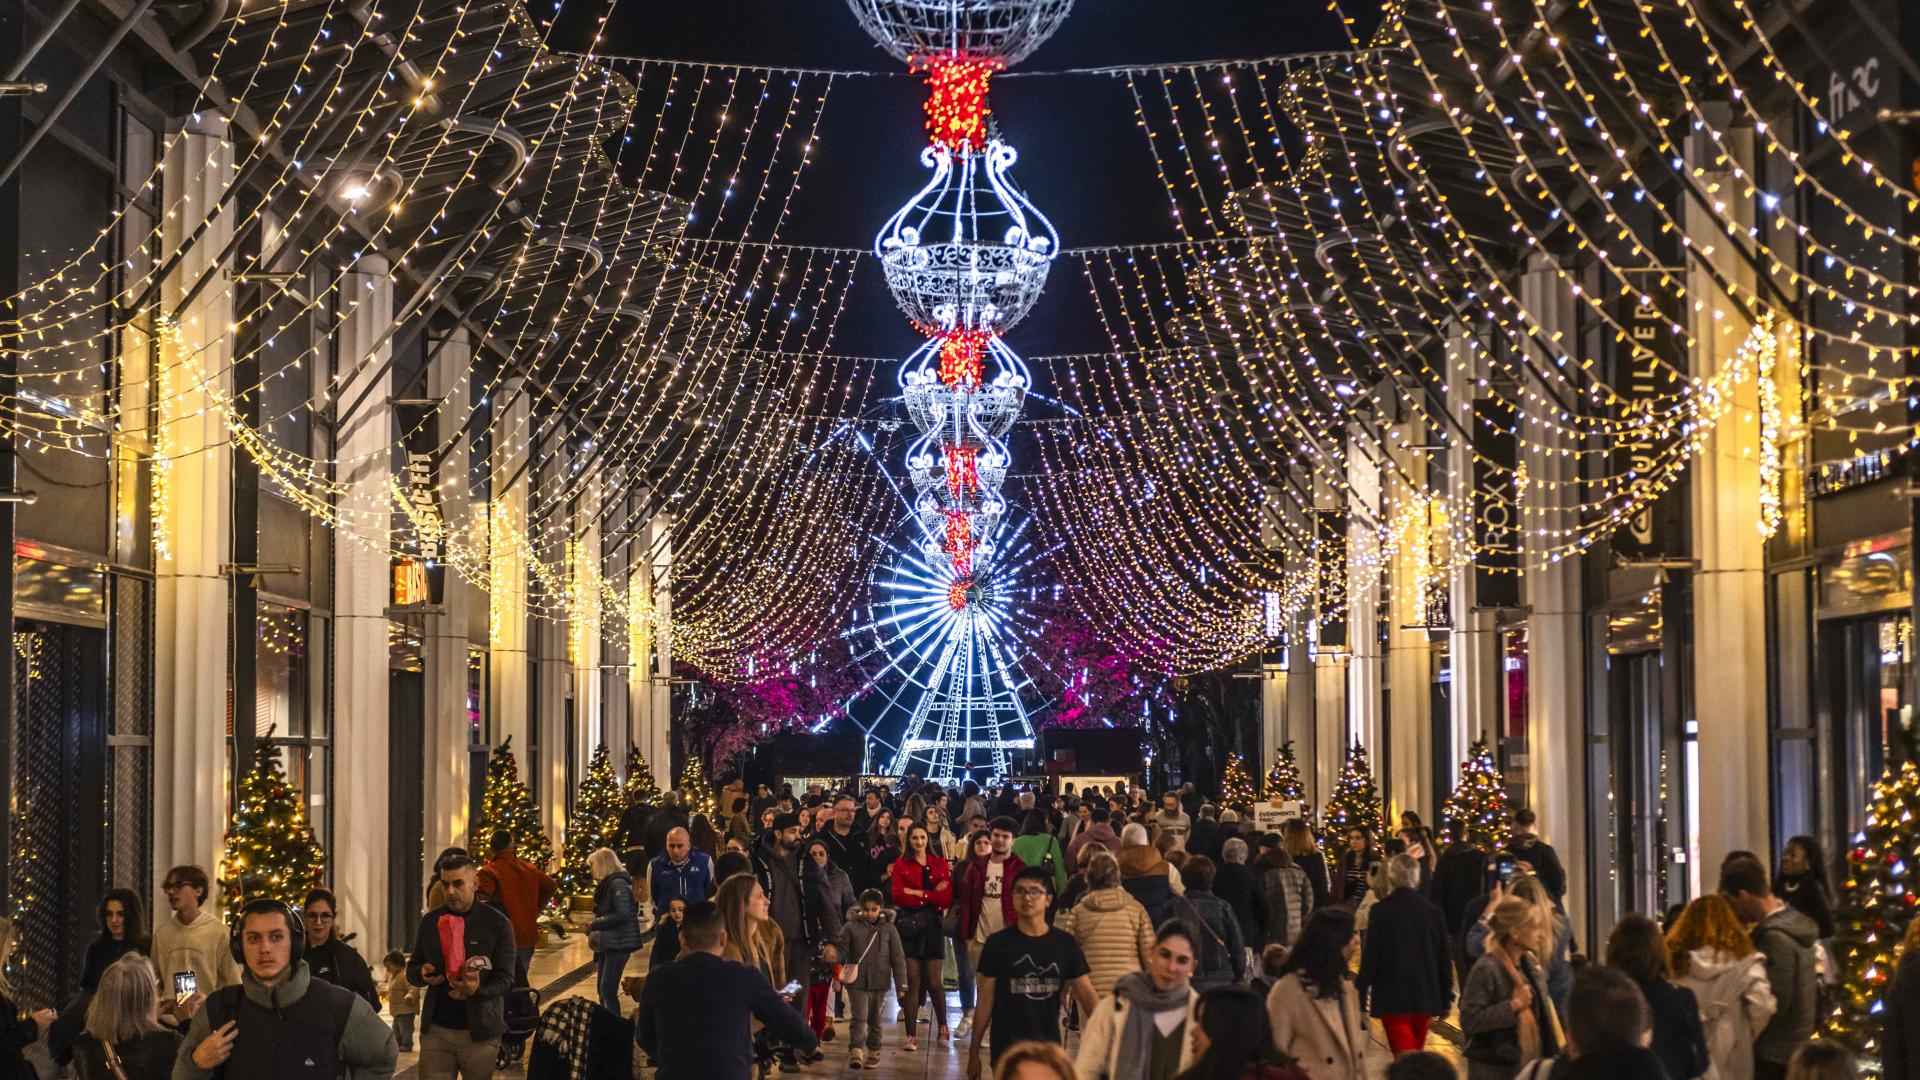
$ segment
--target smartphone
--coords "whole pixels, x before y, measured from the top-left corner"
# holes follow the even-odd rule
[[[778,991],[783,995],[790,995],[796,993],[802,988],[802,984],[798,980],[790,982]]]
[[[1495,857],[1492,864],[1495,878],[1502,887],[1510,886],[1516,873],[1516,858],[1511,855],[1503,854]]]
[[[197,991],[197,979],[194,972],[189,970],[172,973],[173,982],[177,1002],[184,1002],[193,996]]]

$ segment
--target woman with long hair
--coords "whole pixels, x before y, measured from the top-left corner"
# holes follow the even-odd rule
[[[869,887],[878,888],[884,892],[890,888],[890,865],[899,855],[893,812],[882,807],[870,820],[867,839],[868,857],[866,880],[859,883],[863,889]]]
[[[930,997],[940,1044],[945,1045],[951,1041],[941,974],[946,944],[941,917],[954,900],[951,867],[944,858],[933,852],[927,828],[903,817],[907,829],[904,853],[890,868],[890,895],[899,913],[896,920],[906,957],[908,980],[903,1016],[907,1032],[905,1048],[909,1053],[917,1050],[917,1018],[922,996]]]
[[[1570,921],[1557,905],[1545,884],[1539,877],[1529,874],[1515,879],[1510,895],[1528,903],[1548,930],[1549,935],[1545,953],[1540,957],[1545,966],[1550,995],[1557,1009],[1564,1012],[1571,990],[1573,975],[1571,962],[1572,932]]]
[[[86,952],[79,986],[82,991],[93,991],[107,968],[128,953],[150,953],[150,940],[143,906],[137,894],[127,888],[116,888],[108,891],[99,904],[98,913],[102,935],[89,945]]]
[[[1819,843],[1813,837],[1801,835],[1790,838],[1783,849],[1778,871],[1773,878],[1773,892],[1789,905],[1814,920],[1821,939],[1833,937],[1836,929],[1833,893],[1827,874],[1824,853]]]
[[[1751,1080],[1754,1075],[1753,1041],[1776,1012],[1777,1002],[1766,973],[1764,955],[1756,948],[1730,903],[1721,894],[1711,893],[1689,902],[1665,937],[1676,984],[1694,993],[1702,1015],[1708,1055],[1720,1080]]]
[[[1354,985],[1350,964],[1360,945],[1353,913],[1339,905],[1317,909],[1308,919],[1267,996],[1266,1007],[1277,1049],[1293,1058],[1311,1080],[1359,1080],[1366,1075],[1367,1020]]]
[[[962,1014],[957,1030],[958,1037],[965,1039],[971,1034],[977,995],[977,987],[972,959],[956,918],[957,906],[949,908],[942,922],[944,932],[952,947]],[[952,880],[965,881],[968,866],[977,859],[986,859],[991,856],[992,846],[990,833],[985,830],[976,830],[965,839],[962,860],[949,864]]]
[[[950,866],[966,856],[965,837],[958,836],[947,825],[946,812],[942,801],[932,800],[926,806],[923,819],[928,832],[932,851],[948,861]]]
[[[597,986],[602,1005],[617,1016],[623,1015],[619,994],[621,981],[629,959],[642,943],[632,879],[616,852],[604,847],[591,852],[588,859],[589,869],[596,881],[592,921],[589,925],[589,943],[596,957]]]
[[[306,947],[303,956],[312,976],[353,992],[378,1010],[379,997],[369,966],[353,946],[341,937],[337,923],[337,904],[334,894],[327,889],[310,890],[304,900],[302,911],[306,937]]]
[[[1194,1064],[1176,1080],[1305,1080],[1306,1075],[1276,1046],[1265,1003],[1257,993],[1244,987],[1217,987],[1201,995],[1189,1034]]]
[[[776,989],[786,984],[788,977],[785,967],[785,938],[779,927],[770,918],[769,899],[757,880],[750,874],[738,874],[722,882],[715,896],[715,902],[727,931],[728,939],[721,957],[759,969]]]
[[[1341,852],[1338,861],[1335,887],[1339,889],[1340,898],[1350,911],[1357,910],[1371,887],[1373,877],[1382,860],[1375,847],[1372,835],[1368,830],[1358,827],[1347,830],[1344,848]]]
[[[170,1077],[182,1035],[159,1024],[158,975],[151,962],[141,953],[128,953],[103,970],[86,1012],[85,1028],[74,1041],[72,1065],[79,1080],[166,1080]]]
[[[0,915],[0,1077],[15,1077],[30,1080],[36,1076],[36,1072],[23,1056],[24,1049],[39,1039],[58,1016],[52,1008],[42,1008],[26,1015],[16,1003],[15,990],[5,972],[18,944],[17,928],[13,919]]]
[[[1646,1000],[1651,1023],[1651,1051],[1660,1060],[1669,1080],[1693,1080],[1706,1074],[1711,1067],[1698,1001],[1692,991],[1671,982],[1671,961],[1659,926],[1643,915],[1629,913],[1616,924],[1606,944],[1605,964],[1633,979]]]
[[[808,976],[807,1016],[816,1036],[828,1042],[833,1038],[828,1006],[836,974],[841,963],[854,963],[854,959],[836,954],[845,931],[845,921],[858,904],[857,895],[848,874],[832,862],[829,845],[819,835],[804,843],[801,873],[806,902],[805,915],[810,937],[820,945]],[[837,950],[834,959],[828,959],[824,951],[830,946]]]
[[[1551,927],[1530,902],[1510,896],[1496,906],[1489,917],[1490,934],[1483,953],[1470,972],[1460,996],[1459,1025],[1468,1040],[1465,1050],[1469,1080],[1509,1080],[1534,1060],[1555,1057],[1566,1042],[1549,993],[1542,958],[1548,947]]]
[[[1295,818],[1284,823],[1281,830],[1281,847],[1293,861],[1294,865],[1306,874],[1311,888],[1314,908],[1326,906],[1332,897],[1328,879],[1328,861],[1317,846],[1311,831],[1302,820]]]

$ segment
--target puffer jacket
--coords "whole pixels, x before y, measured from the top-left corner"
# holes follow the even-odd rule
[[[1111,887],[1089,891],[1076,906],[1057,917],[1055,927],[1074,937],[1087,961],[1094,990],[1102,997],[1110,995],[1117,980],[1126,973],[1144,970],[1154,944],[1154,925],[1146,909],[1123,888]]]
[[[1278,944],[1290,946],[1298,939],[1307,916],[1313,909],[1314,900],[1311,883],[1306,871],[1297,866],[1268,866],[1259,871],[1257,882],[1258,900],[1264,911],[1264,944]]]
[[[1752,1080],[1754,1073],[1753,1047],[1756,1037],[1776,1012],[1777,1003],[1767,978],[1764,955],[1757,951],[1737,958],[1723,951],[1702,947],[1687,954],[1685,974],[1676,974],[1674,984],[1691,990],[1698,1001],[1712,1067],[1707,1080]]]
[[[630,875],[623,870],[608,875],[596,885],[594,903],[594,917],[589,927],[590,933],[598,933],[598,951],[618,952],[638,950],[643,942]]]
[[[846,913],[841,942],[842,964],[858,964],[857,976],[850,986],[865,991],[887,991],[890,982],[903,993],[907,985],[905,954],[903,943],[894,924],[894,910],[884,908],[878,922],[870,923],[855,909],[849,909]]]

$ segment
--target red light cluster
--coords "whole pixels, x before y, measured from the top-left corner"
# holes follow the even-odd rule
[[[973,545],[970,515],[964,511],[947,511],[945,552],[951,557],[954,574],[959,578],[970,576]]]
[[[926,58],[915,66],[926,71],[930,93],[925,106],[927,129],[932,143],[955,151],[983,149],[986,138],[986,96],[990,77],[1005,66],[999,61],[944,54]]]
[[[950,446],[945,448],[946,460],[946,478],[951,498],[958,500],[978,493],[979,485],[977,469],[977,448]]]
[[[985,351],[994,333],[989,330],[964,329],[947,332],[941,335],[938,373],[942,383],[948,387],[961,386],[974,389],[982,383]]]
[[[966,594],[971,582],[966,579],[959,579],[949,584],[948,593],[948,602],[951,609],[957,611],[961,610],[966,606],[967,600]]]

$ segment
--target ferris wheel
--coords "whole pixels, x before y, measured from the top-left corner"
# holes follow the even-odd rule
[[[1022,671],[1026,637],[1036,625],[1024,602],[1030,598],[1029,573],[1042,554],[1028,539],[1025,515],[999,525],[997,541],[976,554],[970,578],[957,578],[952,563],[912,516],[905,520],[877,566],[869,593],[848,633],[856,661],[871,667],[878,702],[849,715],[865,734],[867,771],[896,775],[911,773],[941,782],[986,781],[1011,775],[1014,755],[1034,748],[1034,729],[1022,694],[1031,692],[1031,681]]]

